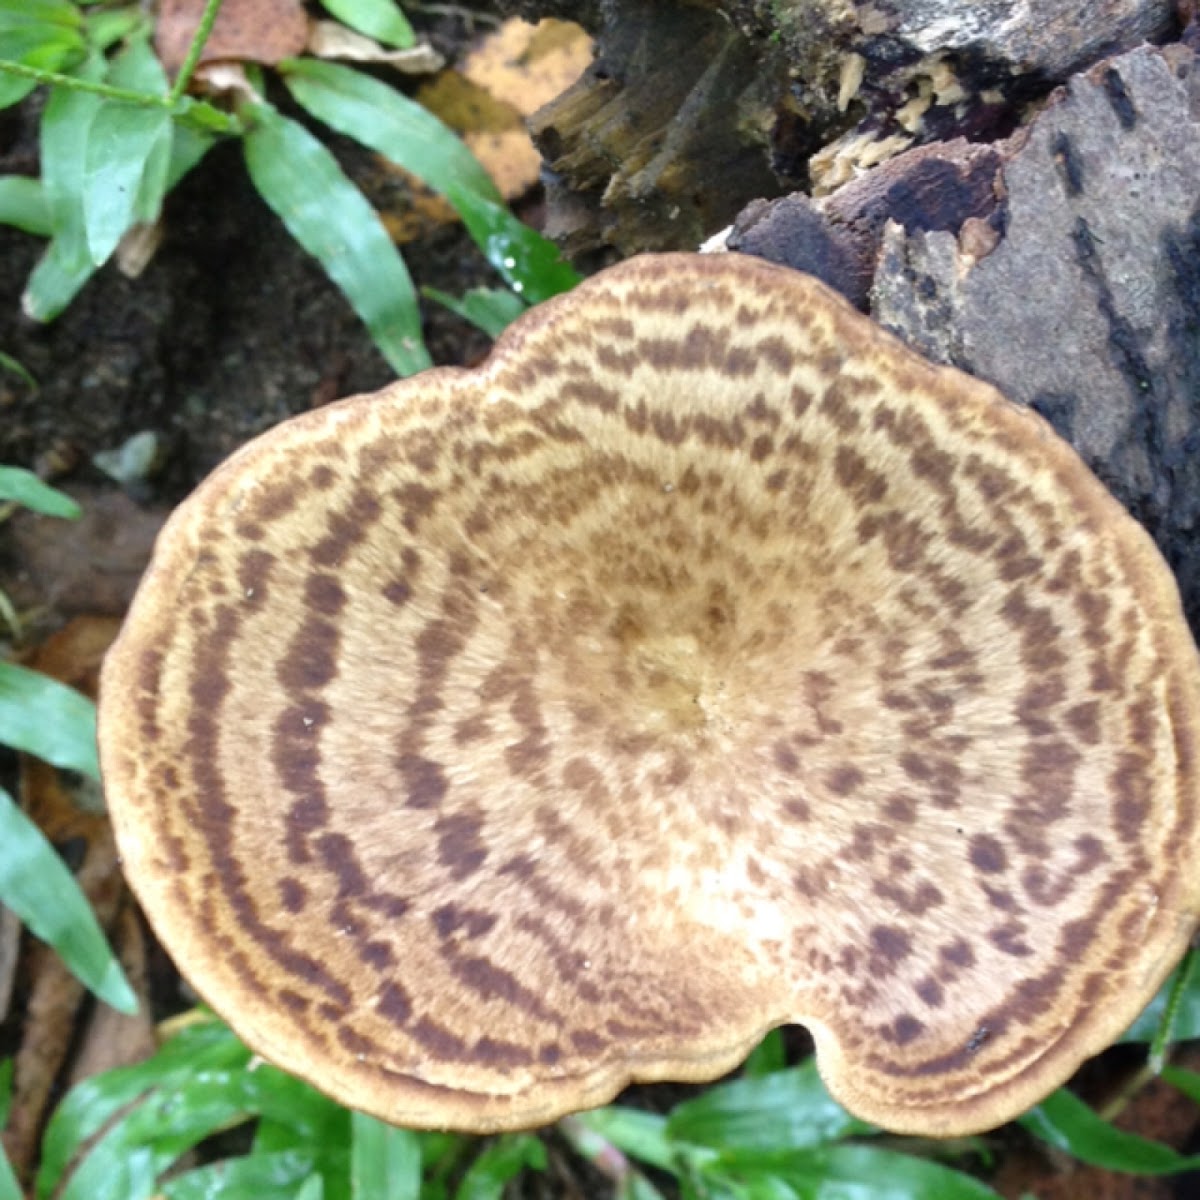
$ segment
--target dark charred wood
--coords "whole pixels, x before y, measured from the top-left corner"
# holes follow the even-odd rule
[[[950,362],[997,384],[1011,399],[1039,409],[1155,538],[1178,577],[1192,627],[1200,628],[1200,257],[1200,71],[1194,51],[1178,43],[1161,49],[1144,47],[1100,63],[1070,81],[1002,157],[997,177],[1002,197],[986,237],[968,220],[958,232],[913,230],[892,223],[885,230],[873,291],[873,315],[931,358]]]
[[[975,144],[957,139],[907,151],[861,176],[820,202],[796,193],[771,202],[753,202],[736,218],[727,248],[757,255],[814,274],[841,292],[859,308],[866,309],[884,226],[891,220],[908,232],[944,230],[958,234],[969,220],[997,225],[1001,203],[999,173],[1003,159],[999,146]]]

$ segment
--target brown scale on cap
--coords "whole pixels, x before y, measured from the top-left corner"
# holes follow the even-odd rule
[[[896,1130],[948,1135],[994,1126],[1039,1099],[1134,1018],[1185,946],[1200,910],[1196,743],[1200,670],[1170,574],[1148,539],[1043,422],[977,381],[921,361],[809,278],[747,258],[674,255],[629,261],[519,320],[479,370],[437,370],[287,422],[233,456],[173,516],[102,680],[101,749],[111,807],[129,874],[158,932],[196,986],[256,1049],[348,1103],[400,1124],[489,1130],[533,1125],[606,1100],[629,1080],[709,1079],[734,1066],[769,1026],[795,1020],[810,1026],[830,1089],[856,1113]]]

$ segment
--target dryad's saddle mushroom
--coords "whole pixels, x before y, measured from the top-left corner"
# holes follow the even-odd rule
[[[1200,668],[1169,571],[1146,536],[1041,420],[970,377],[923,362],[808,277],[737,255],[633,259],[522,318],[478,370],[438,370],[288,421],[230,458],[171,518],[104,675],[100,735],[106,785],[128,873],[162,939],[200,991],[257,1050],[349,1104],[401,1124],[486,1130],[530,1126],[608,1099],[628,1080],[707,1079],[732,1068],[770,1026],[795,1020],[810,1027],[827,1084],[852,1111],[895,1130],[947,1135],[995,1125],[1037,1100],[1133,1019],[1186,945],[1200,912],[1197,741]]]

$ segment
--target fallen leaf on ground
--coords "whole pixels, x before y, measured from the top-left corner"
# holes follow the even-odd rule
[[[445,65],[445,58],[426,42],[403,49],[389,48],[336,22],[328,21],[314,21],[310,28],[307,50],[318,58],[386,64],[406,74],[426,74],[438,71]]]
[[[0,586],[18,611],[43,607],[60,619],[85,613],[119,616],[126,610],[149,557],[155,536],[168,514],[165,508],[142,507],[114,488],[71,486],[68,491],[84,510],[79,520],[63,521],[19,511],[4,527],[10,551],[0,563]]]
[[[525,118],[573,84],[592,60],[592,42],[585,30],[571,22],[547,18],[535,25],[513,17],[481,40],[456,69],[444,71],[417,90],[416,99],[455,131],[478,158],[506,200],[518,199],[538,181],[542,159],[526,130]],[[403,209],[389,209],[382,214],[391,236],[400,243],[416,240],[437,226],[457,219],[450,205],[402,171],[411,185],[411,204]]]
[[[301,0],[224,0],[201,55],[201,63],[224,59],[258,62],[271,65],[302,52],[308,37],[308,19]],[[155,48],[167,72],[174,76],[184,61],[206,5],[206,0],[160,0],[158,18],[155,29]]]

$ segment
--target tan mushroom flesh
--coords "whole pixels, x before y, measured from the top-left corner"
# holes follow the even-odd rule
[[[348,1104],[402,1125],[488,1130],[531,1126],[606,1100],[630,1080],[706,1080],[733,1068],[768,1028],[792,1020],[809,1026],[826,1083],[851,1111],[894,1130],[947,1136],[994,1126],[1038,1100],[1133,1020],[1185,947],[1200,912],[1196,747],[1200,669],[1171,575],[1150,540],[1040,418],[965,375],[925,363],[809,277],[737,255],[632,259],[523,317],[478,370],[440,369],[288,421],[232,456],[171,518],[104,675],[100,735],[105,782],[128,874],[161,938],[196,987],[256,1050]]]

